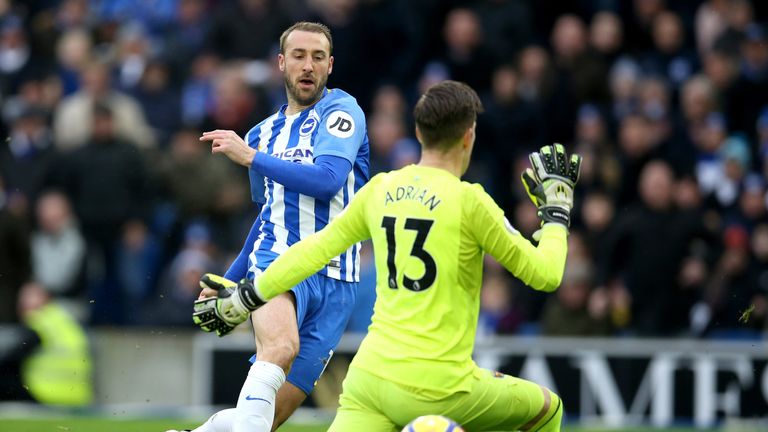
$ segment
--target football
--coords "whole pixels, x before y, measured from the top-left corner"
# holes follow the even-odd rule
[[[426,415],[417,418],[411,422],[402,429],[402,432],[464,432],[464,429],[458,424],[449,418],[439,415]]]

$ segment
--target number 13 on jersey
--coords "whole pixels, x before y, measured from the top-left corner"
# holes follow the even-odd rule
[[[435,221],[427,219],[405,218],[404,229],[417,232],[410,251],[410,256],[420,260],[424,266],[424,273],[420,278],[414,279],[402,273],[402,286],[411,291],[423,291],[430,288],[435,281],[437,270],[435,260],[429,252],[424,249],[424,244]],[[399,278],[397,266],[395,260],[398,242],[402,240],[397,238],[396,232],[397,218],[390,216],[383,216],[381,227],[385,230],[387,247],[387,282],[390,289],[397,289],[399,285]]]

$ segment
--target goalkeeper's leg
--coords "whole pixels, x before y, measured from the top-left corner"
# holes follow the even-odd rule
[[[510,430],[559,432],[563,410],[562,401],[556,393],[536,383],[515,377],[477,368],[470,393],[445,401],[446,408],[441,412],[464,426],[466,430],[489,431]]]

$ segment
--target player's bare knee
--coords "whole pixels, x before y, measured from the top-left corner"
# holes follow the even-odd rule
[[[270,362],[283,368],[287,374],[291,365],[298,354],[299,348],[299,343],[290,339],[263,345],[261,352],[257,352],[257,360]]]

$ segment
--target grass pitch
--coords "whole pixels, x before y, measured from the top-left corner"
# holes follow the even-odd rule
[[[171,419],[163,420],[121,420],[108,418],[90,417],[65,417],[67,418],[27,419],[6,419],[0,418],[0,431],[5,432],[163,432],[169,429],[176,429],[193,428],[201,423],[187,420],[175,420]],[[325,424],[311,425],[287,424],[280,428],[280,432],[325,432],[329,425]],[[601,429],[592,429],[573,427],[565,427],[562,432],[647,432],[648,428],[639,428],[615,430]],[[678,428],[664,430],[670,432],[692,432],[696,429]]]

